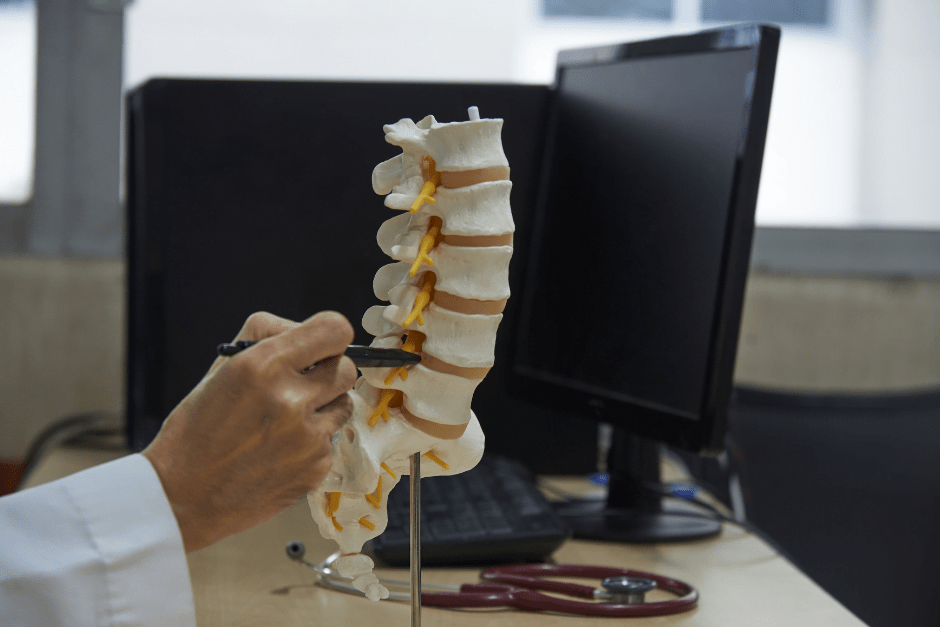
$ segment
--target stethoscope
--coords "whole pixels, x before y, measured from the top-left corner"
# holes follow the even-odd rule
[[[521,564],[486,568],[480,573],[482,583],[451,586],[424,584],[421,588],[421,602],[422,606],[458,608],[486,608],[509,607],[530,611],[546,611],[581,615],[615,617],[638,617],[668,615],[688,611],[696,606],[699,594],[694,587],[682,581],[646,572],[609,567],[549,564]],[[330,589],[360,595],[359,591],[349,584],[350,578],[343,577],[330,567],[341,553],[334,553],[317,566],[304,559],[305,547],[301,542],[290,542],[286,548],[287,557],[316,571],[319,585]],[[679,595],[676,599],[644,603],[645,594],[655,588]],[[545,577],[587,578],[601,579],[601,589],[585,585],[550,580]],[[410,582],[379,579],[386,588],[410,588]],[[411,594],[406,592],[390,592],[389,600],[411,602]],[[589,600],[582,601],[550,596],[539,591],[553,592]]]

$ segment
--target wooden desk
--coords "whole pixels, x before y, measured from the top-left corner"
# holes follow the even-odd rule
[[[317,564],[334,551],[336,545],[321,538],[304,499],[263,525],[188,555],[199,627],[260,625],[266,627],[310,625],[388,627],[410,625],[410,606],[404,603],[380,602],[315,587],[316,573],[286,558],[285,545],[296,539],[307,545],[307,560]],[[718,538],[694,543],[641,546],[569,540],[555,555],[556,562],[627,567],[678,578],[697,587],[701,595],[697,610],[668,617],[630,619],[630,625],[720,626],[823,625],[830,627],[862,625],[861,621],[760,540],[728,524]],[[451,611],[425,607],[421,623],[427,627],[473,626],[488,627],[570,627],[610,625],[614,619],[535,614],[516,611]],[[36,471],[34,485],[75,470],[81,455],[66,448],[64,453],[56,453]],[[457,584],[477,581],[477,569],[423,569],[423,580],[428,583]],[[378,576],[408,581],[408,570],[381,569]],[[88,466],[106,460],[104,455],[87,455]],[[671,597],[665,593],[652,593],[647,600]]]
[[[742,625],[796,625],[856,626],[864,624],[798,570],[755,537],[729,524],[717,539],[688,544],[633,546],[571,540],[555,553],[556,562],[627,567],[679,578],[697,587],[702,595],[697,610],[669,617],[631,619],[631,625],[721,626]],[[188,556],[200,626],[295,625],[363,625],[381,627],[410,626],[410,605],[385,601],[376,604],[362,598],[316,587],[314,572],[286,558],[285,544],[296,539],[306,544],[308,561],[318,563],[335,551],[335,544],[321,538],[304,500],[265,524]],[[451,611],[425,607],[421,623],[427,627],[474,626],[526,627],[581,626],[611,624],[612,619],[533,614],[515,611]],[[457,584],[477,581],[478,569],[425,569],[422,578],[427,583]],[[407,581],[409,577],[407,569],[380,569],[378,576]],[[672,598],[668,593],[653,593],[647,600]]]

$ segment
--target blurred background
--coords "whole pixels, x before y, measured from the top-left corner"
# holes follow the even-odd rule
[[[940,125],[935,114],[940,108],[940,40],[932,30],[940,21],[940,5],[932,0],[551,0],[479,0],[472,4],[429,0],[324,2],[228,0],[138,0],[134,2],[84,0],[87,10],[114,11],[125,5],[123,37],[123,87],[133,87],[154,76],[366,80],[405,80],[551,83],[558,49],[640,39],[752,20],[781,24],[783,33],[758,211],[759,225],[940,227],[939,181],[932,173],[940,172]],[[36,7],[32,0],[0,0],[0,190],[0,201],[23,202],[32,192],[35,117]]]
[[[938,0],[475,0],[0,0],[0,495],[12,491],[44,449],[99,426],[106,445],[121,447],[125,389],[127,272],[124,245],[124,95],[153,77],[280,79],[304,81],[407,81],[551,84],[560,49],[639,40],[747,21],[778,23],[782,34],[757,210],[757,223],[734,377],[738,386],[785,393],[786,403],[744,411],[740,393],[722,472],[742,459],[748,517],[784,545],[809,575],[871,625],[938,624],[930,590],[936,582],[939,476],[936,463],[940,359],[940,6]],[[870,576],[871,571],[910,574],[892,584]],[[828,400],[815,412],[807,410],[820,396]],[[433,110],[401,114],[419,119]],[[368,174],[348,185],[369,185]]]
[[[123,401],[125,267],[123,259],[122,94],[153,77],[223,77],[306,80],[425,81],[552,83],[556,53],[565,48],[627,41],[698,30],[733,22],[762,21],[781,24],[783,31],[757,214],[758,227],[736,375],[739,382],[778,389],[900,391],[940,385],[940,127],[940,37],[940,4],[935,0],[478,0],[472,3],[429,0],[319,2],[295,0],[0,0],[0,458],[14,469],[42,428],[74,412],[104,409],[120,414]]]

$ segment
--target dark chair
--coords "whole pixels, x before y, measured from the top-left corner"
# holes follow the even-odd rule
[[[892,395],[810,395],[738,389],[731,409],[728,446],[740,467],[748,519],[779,543],[802,570],[859,617],[873,627],[890,626],[940,625],[940,605],[934,596],[940,587],[940,390]]]

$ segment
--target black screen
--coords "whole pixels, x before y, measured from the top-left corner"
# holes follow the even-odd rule
[[[355,342],[368,345],[372,337],[361,329],[360,318],[369,307],[380,303],[371,291],[375,272],[390,261],[375,242],[379,225],[395,215],[371,189],[373,166],[401,152],[385,141],[382,126],[405,117],[420,118],[431,112],[444,121],[466,118],[468,103],[478,105],[483,114],[508,119],[503,139],[516,181],[513,197],[521,225],[526,224],[524,207],[530,206],[547,110],[547,86],[384,84],[160,79],[148,82],[129,95],[129,196],[128,209],[129,311],[128,408],[132,447],[144,447],[176,404],[199,382],[214,359],[217,343],[230,341],[252,311],[266,311],[298,321],[326,308],[342,312],[357,330]]]
[[[171,410],[199,382],[215,357],[215,345],[232,339],[250,313],[261,310],[299,321],[325,308],[345,313],[357,330],[356,343],[368,344],[372,338],[359,327],[362,313],[380,303],[371,291],[375,272],[390,261],[375,242],[376,230],[394,214],[371,189],[373,166],[401,152],[384,141],[383,124],[433,114],[441,121],[466,119],[468,105],[478,105],[483,116],[504,118],[503,146],[512,168],[512,207],[517,230],[516,255],[509,269],[513,290],[522,281],[550,99],[549,85],[531,85],[305,82],[157,79],[140,86],[128,96],[128,396],[127,400],[129,443],[136,450],[147,445]],[[568,423],[538,405],[509,396],[505,374],[518,297],[510,300],[497,338],[496,365],[474,394],[473,407],[485,429],[489,451],[516,456],[537,472],[587,472],[593,467],[591,453],[595,448],[593,425]],[[547,419],[559,424],[553,431],[538,431]],[[518,441],[525,436],[533,448],[519,451]]]
[[[556,131],[544,217],[538,239],[539,252],[527,312],[527,336],[522,343],[521,362],[558,383],[576,386],[613,399],[657,405],[695,419],[701,405],[725,241],[725,228],[744,117],[742,109],[753,53],[747,49],[719,53],[631,59],[605,65],[565,69],[560,75]]]
[[[685,36],[561,53],[522,300],[517,327],[513,369],[520,395],[581,415],[610,422],[633,433],[700,452],[720,449],[735,356],[779,31],[771,27],[745,25]]]

